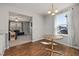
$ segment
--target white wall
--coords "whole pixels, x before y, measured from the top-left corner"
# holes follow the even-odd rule
[[[4,33],[4,34],[7,33],[8,34],[8,21],[9,21],[9,12],[15,12],[15,13],[19,13],[19,14],[28,15],[28,16],[32,16],[32,18],[33,19],[32,22],[33,22],[33,28],[32,28],[32,38],[33,38],[33,41],[37,41],[37,40],[40,40],[43,34],[42,32],[43,32],[42,29],[43,29],[42,24],[43,24],[42,21],[43,20],[42,16],[40,16],[40,15],[24,10],[12,6],[5,6],[6,5],[0,4],[0,31],[1,33]],[[5,42],[3,44],[6,44]],[[10,42],[8,41],[8,42]],[[7,38],[8,39],[8,38]],[[8,43],[7,44],[8,44]]]
[[[1,46],[0,47],[1,50],[0,50],[1,56],[3,54],[4,51],[4,49],[8,48],[8,42],[7,42],[7,39],[8,39],[8,35],[7,34],[8,34],[8,16],[9,16],[6,9],[6,7],[2,5],[0,5],[0,33],[1,35],[0,35],[0,42],[2,42],[0,43]],[[5,43],[5,40],[7,43]],[[5,36],[7,36],[6,38]],[[6,10],[6,11],[5,11]],[[1,47],[2,46],[2,47]]]
[[[73,17],[73,21],[74,23],[73,22],[74,26],[74,34],[75,32],[74,36],[75,34],[75,39],[73,40],[73,44],[79,48],[79,4],[78,4],[72,8],[74,8],[73,11],[73,15],[72,13]]]
[[[8,33],[8,20],[7,22],[8,18],[8,14],[5,6],[0,5],[0,32],[4,33]]]
[[[44,34],[54,34],[54,16],[48,15],[46,16],[44,16],[44,27],[43,25],[44,29]]]
[[[0,55],[3,55],[5,49],[5,44],[3,44],[6,41],[4,40],[5,39],[5,34],[2,33],[0,33]],[[3,45],[2,44],[3,44]]]
[[[33,34],[33,38],[36,38],[34,41],[41,39],[42,39],[43,31],[43,26],[44,22],[43,24],[43,18],[40,17],[42,16],[37,16],[33,18],[36,20],[34,21],[33,22],[33,29],[34,33]]]

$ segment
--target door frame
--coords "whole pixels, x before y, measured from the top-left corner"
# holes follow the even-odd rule
[[[8,49],[9,47],[10,49],[10,39],[11,39],[10,36],[10,18],[9,18],[8,22],[9,20],[8,25],[8,40],[9,42],[7,42],[9,45]],[[31,21],[31,43],[33,39],[33,17],[32,16],[28,16],[32,19],[30,19]],[[18,12],[17,14],[19,14]],[[10,15],[8,16],[10,17]],[[27,16],[26,14],[25,16]]]

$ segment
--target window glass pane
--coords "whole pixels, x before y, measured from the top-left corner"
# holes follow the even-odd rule
[[[68,30],[67,19],[66,20],[67,14],[65,13],[60,14],[56,15],[55,20],[55,34],[68,34]]]

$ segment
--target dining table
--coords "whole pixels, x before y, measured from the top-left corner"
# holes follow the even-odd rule
[[[55,54],[54,53],[60,54],[63,55],[65,55],[59,51],[54,50],[54,44],[55,44],[54,40],[59,40],[63,39],[63,36],[61,35],[48,35],[48,36],[47,40],[51,41],[51,49],[47,49],[47,50],[51,51],[51,56]]]

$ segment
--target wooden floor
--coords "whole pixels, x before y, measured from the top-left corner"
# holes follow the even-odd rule
[[[4,56],[50,56],[50,51],[48,51],[44,48],[47,48],[45,47],[50,48],[50,46],[46,46],[40,43],[41,41],[45,41],[46,40],[42,40],[35,42],[31,43],[27,43],[22,45],[20,45],[13,47],[10,48],[5,51]],[[59,44],[53,47],[56,47],[54,49],[61,52],[66,56],[79,56],[79,50],[65,46],[63,45]],[[54,54],[54,56],[60,56],[62,55]]]

